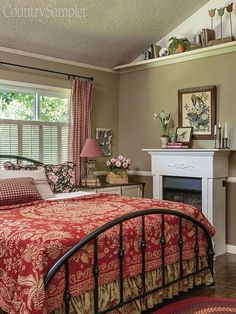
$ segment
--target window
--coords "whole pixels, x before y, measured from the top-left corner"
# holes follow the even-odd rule
[[[67,160],[68,129],[69,90],[61,89],[52,88],[42,89],[37,86],[28,87],[16,85],[6,85],[0,84],[0,154],[20,155],[47,163],[57,163]]]

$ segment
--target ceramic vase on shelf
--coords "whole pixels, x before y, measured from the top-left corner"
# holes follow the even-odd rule
[[[106,182],[110,184],[124,184],[128,183],[128,178],[127,171],[125,170],[120,170],[116,172],[110,171],[108,172],[106,176]]]
[[[167,146],[167,145],[169,141],[169,136],[165,135],[161,136],[161,146],[163,149],[168,147]]]

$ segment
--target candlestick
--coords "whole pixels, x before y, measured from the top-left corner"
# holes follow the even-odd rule
[[[228,127],[227,122],[225,122],[224,133],[224,138],[228,138]]]
[[[217,125],[214,125],[214,135],[217,135]]]
[[[225,138],[225,148],[228,149],[231,147],[228,147],[228,138]]]
[[[219,147],[217,148],[221,149],[221,144],[222,146],[221,139],[221,127],[219,122],[218,133],[219,134],[218,141]]]
[[[217,149],[217,136],[218,135],[214,134],[214,148]]]
[[[222,141],[222,149],[226,148],[225,145],[225,138],[223,136]]]

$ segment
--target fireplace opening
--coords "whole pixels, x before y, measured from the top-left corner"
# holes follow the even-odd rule
[[[163,199],[172,201],[181,202],[186,204],[191,205],[199,209],[200,210],[202,210],[202,179],[200,178],[180,177],[168,176],[164,176],[163,179]]]

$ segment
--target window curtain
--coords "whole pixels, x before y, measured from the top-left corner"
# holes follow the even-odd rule
[[[71,98],[71,102],[69,122],[69,136],[68,159],[76,164],[75,173],[75,180],[76,184],[80,184],[81,180],[86,174],[86,162],[85,158],[80,158],[80,154],[86,139],[91,136],[91,120],[92,102],[92,98],[94,83],[89,80],[73,80],[72,87]]]

